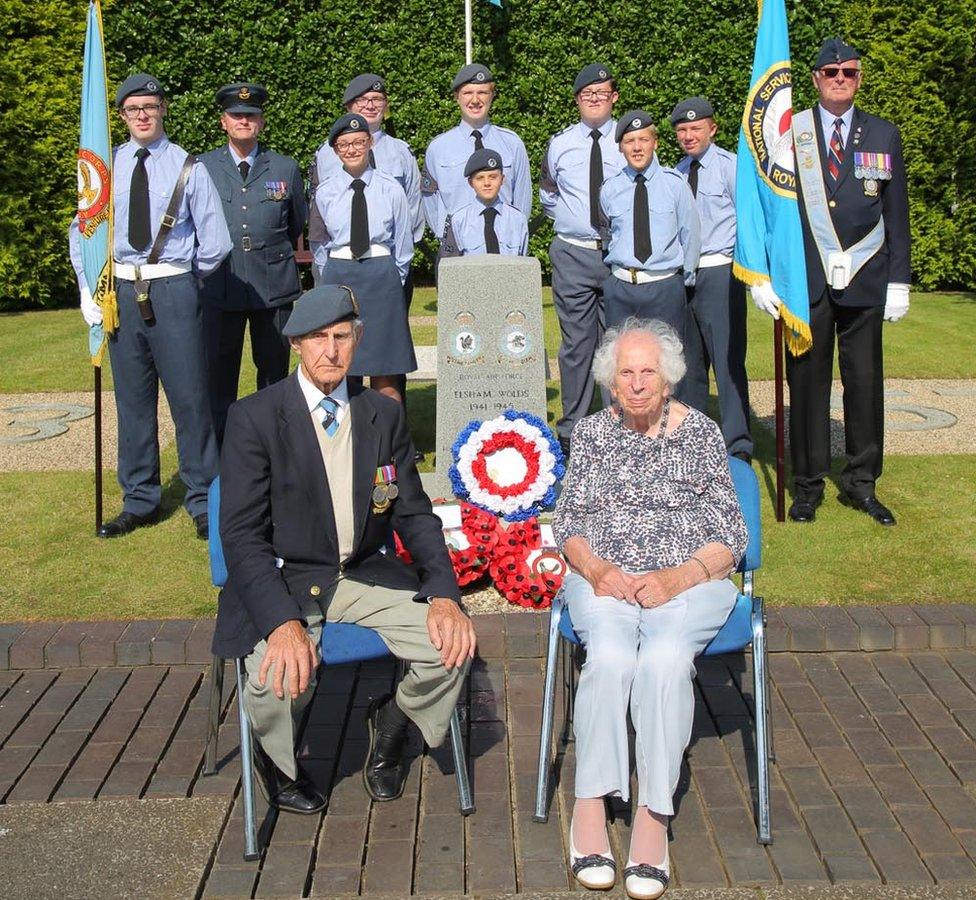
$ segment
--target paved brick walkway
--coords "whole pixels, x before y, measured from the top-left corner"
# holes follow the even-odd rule
[[[205,665],[185,663],[188,641],[203,644],[203,628],[193,624],[141,625],[143,631],[165,629],[179,665],[141,657],[131,640],[129,665],[114,665],[115,659],[77,657],[79,625],[62,640],[65,668],[17,668],[39,662],[15,639],[0,679],[0,794],[7,820],[15,819],[20,804],[184,797],[226,798],[228,816],[213,834],[212,856],[199,873],[200,896],[336,896],[345,893],[492,894],[570,891],[574,885],[565,865],[565,836],[572,794],[573,744],[564,755],[548,825],[532,823],[541,688],[542,616],[512,615],[480,617],[481,655],[469,682],[469,736],[477,814],[460,819],[449,752],[423,752],[418,740],[404,798],[389,804],[370,804],[359,774],[367,745],[362,713],[370,699],[389,688],[394,672],[388,663],[327,671],[310,712],[301,751],[312,774],[331,797],[325,816],[264,816],[266,850],[260,863],[243,864],[239,806],[236,711],[226,696],[218,775],[200,777],[209,682]],[[886,885],[976,890],[976,651],[963,649],[868,652],[773,652],[775,765],[772,771],[774,845],[756,845],[752,811],[751,682],[748,657],[734,656],[700,662],[695,729],[681,783],[671,849],[676,887],[710,889],[805,887],[884,891]],[[629,813],[620,806],[611,834],[619,859],[627,852]],[[41,642],[38,631],[31,646],[53,654],[58,627]],[[817,620],[794,616],[791,641],[803,626],[816,633]]]

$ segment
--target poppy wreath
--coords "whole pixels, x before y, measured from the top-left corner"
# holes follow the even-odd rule
[[[503,537],[496,547],[496,553],[489,566],[489,573],[496,588],[510,603],[532,609],[548,608],[561,585],[567,569],[566,563],[557,552],[543,550],[539,525],[536,518],[511,524],[505,529]]]

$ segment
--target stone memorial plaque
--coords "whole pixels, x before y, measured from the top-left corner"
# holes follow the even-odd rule
[[[530,412],[547,421],[545,369],[546,360],[543,330],[540,263],[536,258],[493,255],[447,258],[440,263],[438,279],[438,347],[436,423],[436,478],[431,486],[441,495],[451,495],[447,475],[451,462],[451,447],[458,434],[471,420],[490,420],[508,408]]]

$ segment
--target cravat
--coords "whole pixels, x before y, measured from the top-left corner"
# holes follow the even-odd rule
[[[247,179],[251,166],[247,160],[243,160],[238,164],[238,168],[241,174],[243,181]]]
[[[500,250],[497,236],[494,227],[494,222],[498,215],[497,209],[490,207],[483,209],[481,214],[484,218],[484,237],[487,254],[499,254]]]
[[[149,246],[151,239],[151,231],[148,177],[146,162],[150,152],[141,146],[135,153],[137,163],[133,171],[130,186],[128,226],[128,240],[133,249],[140,251]]]
[[[844,153],[841,130],[843,123],[843,118],[836,118],[834,122],[834,129],[830,140],[828,154],[828,172],[835,183],[837,181],[844,158]]]
[[[350,238],[350,248],[354,258],[358,259],[369,250],[370,238],[367,202],[365,196],[365,182],[358,178],[352,181],[353,195],[351,209]]]
[[[325,396],[318,405],[323,409],[325,414],[321,424],[326,433],[329,438],[333,437],[339,429],[339,423],[337,418],[338,404],[331,396]]]
[[[694,197],[697,197],[699,172],[701,165],[700,160],[694,159],[691,163],[688,179],[688,183]]]
[[[599,129],[594,129],[589,133],[592,140],[589,163],[589,189],[590,221],[593,228],[599,232],[601,228],[600,190],[603,182],[603,168],[602,153],[599,142],[601,135]]]
[[[635,187],[633,209],[634,255],[639,261],[644,262],[651,256],[652,250],[650,227],[648,198],[644,175],[640,173],[635,176]]]
[[[475,129],[471,131],[471,135],[474,139],[474,150],[483,150],[482,134],[479,130]]]

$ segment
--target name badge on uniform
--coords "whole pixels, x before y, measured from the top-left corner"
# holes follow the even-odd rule
[[[285,199],[287,194],[288,183],[284,181],[266,181],[265,184],[267,199],[278,201]]]
[[[876,197],[879,193],[879,181],[892,179],[892,163],[891,154],[870,152],[854,151],[854,171],[855,177],[863,181],[863,188],[865,196]]]
[[[374,514],[383,514],[388,510],[393,501],[398,497],[399,491],[396,481],[396,467],[392,464],[377,468],[374,480],[374,487],[372,493],[372,510]]]

